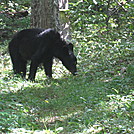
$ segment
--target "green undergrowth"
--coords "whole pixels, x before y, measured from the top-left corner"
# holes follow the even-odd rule
[[[74,45],[74,51],[78,61],[78,75],[73,77],[57,59],[54,60],[53,73],[53,79],[47,79],[41,66],[38,70],[35,81],[33,82],[26,80],[28,76],[24,79],[14,75],[13,73],[11,61],[7,49],[9,40],[16,31],[30,27],[30,13],[28,16],[16,19],[17,18],[6,17],[5,7],[11,12],[17,9],[16,12],[23,8],[30,12],[30,0],[21,1],[17,0],[12,6],[12,1],[7,2],[3,1],[0,7],[1,14],[0,25],[2,27],[1,31],[0,46],[0,133],[5,134],[23,134],[27,133],[34,134],[133,134],[134,98],[134,53],[133,30],[133,5],[132,1],[128,1],[121,7],[117,2],[103,1],[98,2],[98,4],[93,4],[97,1],[81,1],[70,4],[70,10],[67,14],[69,15],[72,35],[72,42]],[[113,10],[107,11],[108,8]],[[110,12],[112,15],[108,16]],[[121,9],[127,9],[125,11]]]
[[[13,75],[10,64],[9,60],[9,56],[5,56],[8,62],[4,63],[2,62],[1,64],[3,68],[1,68],[0,89],[1,96],[0,97],[0,131],[4,133],[31,133],[58,134],[77,133],[75,134],[104,133],[133,133],[133,112],[134,108],[133,97],[133,83],[134,77],[133,73],[134,66],[130,65],[126,67],[126,71],[125,73],[113,76],[113,75],[105,77],[98,76],[97,71],[95,76],[85,73],[79,73],[79,75],[75,77],[70,75],[67,70],[58,64],[55,64],[53,68],[55,74],[53,79],[45,79],[44,73],[40,68],[37,74],[36,80],[32,82],[25,80]],[[56,79],[56,74],[60,76]],[[59,71],[63,75],[59,75]],[[58,70],[55,69],[59,66]],[[64,73],[65,70],[66,76]]]

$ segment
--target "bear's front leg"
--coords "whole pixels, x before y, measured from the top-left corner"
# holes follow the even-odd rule
[[[33,60],[32,59],[30,67],[30,71],[28,79],[30,79],[32,81],[35,79],[36,73],[39,63],[37,61]]]
[[[50,78],[52,78],[52,69],[53,59],[48,59],[50,60],[45,61],[43,64],[46,76]]]

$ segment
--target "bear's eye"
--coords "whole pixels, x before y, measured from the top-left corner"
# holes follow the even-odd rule
[[[77,61],[75,61],[75,65],[77,65]]]

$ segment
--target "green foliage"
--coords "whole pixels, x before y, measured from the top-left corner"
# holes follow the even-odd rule
[[[124,0],[123,8],[118,5],[115,1],[111,0],[109,4],[105,1],[90,1],[86,0],[83,2],[70,3],[70,13],[69,13],[72,29],[73,42],[75,45],[75,50],[78,60],[78,76],[71,76],[68,71],[64,68],[60,62],[57,65],[57,60],[54,60],[53,73],[54,79],[49,80],[45,77],[44,72],[40,67],[38,70],[35,82],[31,82],[14,75],[12,69],[10,58],[7,49],[9,39],[14,31],[28,27],[30,22],[29,16],[18,18],[7,17],[6,14],[1,13],[0,24],[2,31],[0,34],[4,35],[0,40],[0,92],[0,133],[24,133],[65,134],[69,133],[72,134],[105,134],[109,133],[114,134],[121,133],[119,134],[133,133],[133,121],[134,101],[133,97],[134,91],[134,60],[133,62],[134,57],[133,28],[133,5],[132,1],[128,3]],[[0,12],[5,8],[12,13],[23,9],[29,10],[30,8],[29,0],[24,0],[20,1],[16,0],[5,3],[3,0],[0,6]]]
[[[124,2],[121,7],[115,2],[111,0],[109,4],[109,6],[106,0],[105,2],[100,1],[96,4],[94,4],[94,1],[87,1],[74,3],[70,3],[71,10],[70,11],[70,15],[69,13],[73,34],[72,32],[73,37],[75,40],[78,53],[78,57],[80,60],[82,66],[87,66],[86,67],[86,71],[84,67],[84,72],[91,72],[96,68],[95,72],[99,73],[101,71],[105,72],[105,74],[109,74],[111,72],[115,74],[116,74],[125,66],[126,68],[126,64],[130,64],[133,59],[134,55],[133,56],[134,51],[133,48],[134,44],[133,39],[133,22],[134,8],[132,3],[124,1]]]
[[[16,0],[12,1],[7,1],[9,0],[4,1],[2,0],[1,4],[0,5],[0,45],[4,43],[2,42],[6,39],[4,38],[9,39],[12,37],[12,36],[16,31],[17,30],[23,29],[29,27],[29,25],[30,17],[28,16],[27,15],[24,19],[22,14],[21,16],[21,14],[22,12],[27,11],[29,10],[30,2],[29,4],[30,0],[28,0],[24,2],[24,0],[20,1]]]
[[[42,72],[38,71],[37,79],[35,82],[25,81],[20,78],[15,77],[5,69],[2,74],[2,77],[0,83],[1,94],[0,99],[1,100],[0,107],[1,124],[0,124],[2,133],[7,131],[16,132],[14,131],[20,132],[20,131],[24,132],[31,133],[39,129],[41,134],[44,130],[51,134],[51,130],[54,133],[79,133],[77,132],[86,133],[131,133],[132,131],[133,124],[132,120],[133,116],[133,109],[132,86],[133,86],[131,76],[130,78],[129,72],[123,79],[120,75],[116,77],[112,80],[101,81],[91,77],[84,75],[73,77],[71,76],[67,78],[60,78],[52,80],[42,79]],[[58,70],[55,70],[57,73],[58,75]],[[22,127],[24,129],[18,129]]]

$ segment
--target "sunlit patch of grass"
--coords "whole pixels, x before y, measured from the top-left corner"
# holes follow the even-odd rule
[[[54,59],[54,63],[52,68],[53,74],[52,75],[54,79],[60,79],[58,78],[68,77],[69,74],[70,76],[70,72],[65,68],[61,62],[62,61],[55,61]],[[44,68],[42,67],[37,69],[39,70],[38,71],[36,75],[36,80],[44,80],[48,79],[45,74]]]
[[[9,131],[9,130],[13,132],[18,131],[18,132],[23,130],[19,129],[12,129],[15,127],[20,128],[25,128],[25,132],[31,133],[26,129],[33,129],[33,131],[39,128],[41,129],[40,132],[65,133],[77,133],[79,132],[84,133],[93,133],[116,132],[132,132],[132,124],[131,120],[132,116],[132,112],[130,112],[132,108],[132,95],[124,96],[120,96],[112,87],[119,89],[119,85],[116,83],[99,81],[91,78],[86,75],[76,76],[68,76],[68,78],[48,79],[45,78],[41,80],[42,76],[37,76],[36,81],[34,82],[26,81],[18,77],[14,77],[10,76],[12,79],[5,79],[6,70],[5,71],[1,80],[1,92],[2,96],[0,97],[2,101],[1,106],[1,117],[5,117],[5,120],[2,120],[6,126],[2,126],[2,131]],[[10,123],[14,124],[10,127],[8,126]],[[13,116],[9,116],[10,113]],[[128,123],[130,125],[124,125]],[[40,73],[45,73],[41,71]],[[17,123],[12,123],[15,121]]]
[[[12,129],[12,132],[9,134],[16,134],[14,133],[20,134],[24,133],[22,134],[29,134],[27,133],[32,134],[57,134],[51,130],[34,130],[36,131],[32,130],[28,130],[23,128],[18,128],[16,129]]]
[[[73,76],[65,69],[61,63],[54,62],[53,69],[53,75],[54,79],[50,79],[46,78],[43,68],[38,68],[37,76],[34,82],[28,81],[30,80],[25,80],[20,77],[13,74],[11,63],[9,59],[9,55],[4,57],[2,57],[1,64],[0,93],[1,93],[0,100],[1,100],[0,107],[0,115],[2,119],[1,128],[0,128],[2,132],[9,132],[7,131],[17,132],[15,131],[26,133],[43,132],[55,134],[60,133],[86,133],[84,134],[92,133],[90,134],[99,133],[123,133],[131,133],[132,131],[133,102],[132,97],[132,86],[133,88],[132,80],[133,76],[131,73],[133,69],[133,66],[126,67],[126,73],[122,75],[118,75],[116,76],[111,74],[106,77],[102,77],[104,73],[99,71],[100,77],[96,72],[96,68],[88,67],[88,69],[84,66],[78,76]],[[83,71],[90,69],[93,71]],[[78,65],[78,69],[82,67]]]

